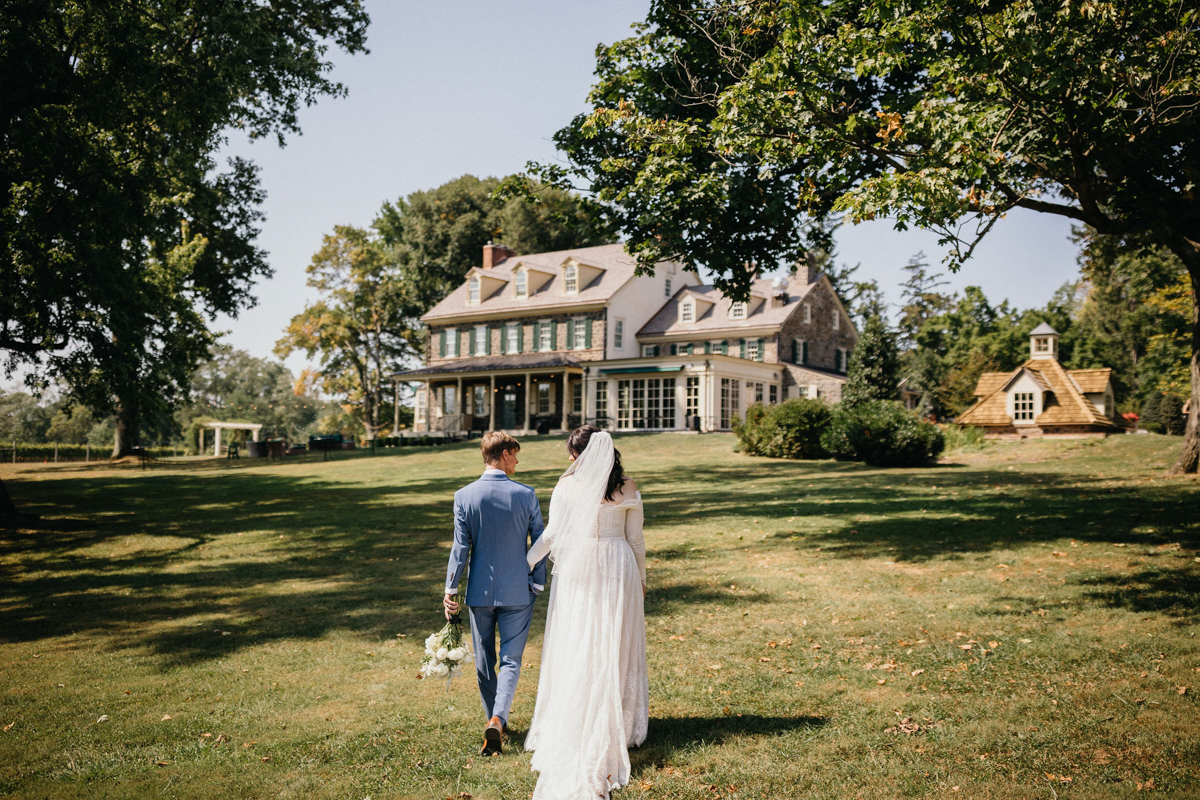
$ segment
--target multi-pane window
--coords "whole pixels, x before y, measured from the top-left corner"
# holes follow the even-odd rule
[[[537,414],[551,414],[551,396],[552,384],[547,382],[537,383]]]
[[[671,297],[672,280],[669,278],[665,278],[665,297]]]
[[[1027,420],[1032,421],[1034,418],[1034,394],[1031,392],[1024,392],[1020,393],[1014,393],[1014,420]]]
[[[516,353],[519,349],[520,325],[508,325],[506,328],[506,344],[505,351],[508,353]]]
[[[469,282],[469,303],[478,303],[480,300],[480,280],[477,276],[473,276]]]
[[[756,339],[747,340],[746,354],[746,358],[750,360],[759,360],[759,341]]]
[[[758,403],[764,403],[764,384],[760,382],[747,382],[747,388],[753,391],[753,402]]]
[[[642,355],[645,359],[659,356],[659,345],[644,345]]]
[[[730,318],[738,320],[746,318],[747,308],[747,303],[743,302],[734,302],[731,306],[730,313]]]
[[[475,354],[485,354],[488,349],[487,337],[488,333],[486,326],[477,326],[474,330],[474,350]]]
[[[740,386],[740,381],[736,380],[731,380],[731,410],[734,417],[740,416],[740,395],[741,391]]]
[[[808,345],[807,341],[800,339],[793,340],[793,363],[804,365],[808,364]]]
[[[618,427],[625,429],[669,429],[675,427],[675,378],[664,379],[641,379],[623,380],[618,382]]]
[[[445,331],[445,357],[450,358],[457,357],[459,348],[459,339],[458,330],[454,329],[449,329]]]
[[[774,405],[778,403],[778,386],[774,384],[769,385],[769,404]]]
[[[473,413],[477,416],[483,416],[488,414],[488,387],[483,385],[477,385],[473,387]]]
[[[572,413],[579,415],[582,414],[583,399],[582,384],[578,381],[571,382],[572,398]]]
[[[715,341],[710,343],[709,348],[712,354],[727,354],[727,342],[723,341]]]
[[[803,306],[802,318],[804,323],[809,325],[811,322],[811,307],[808,303]]]
[[[801,398],[808,398],[810,395],[809,387],[805,385],[797,386],[797,396]]]
[[[603,426],[602,421],[607,419],[608,381],[601,381],[596,384],[595,393],[595,411],[597,420],[597,424]]]
[[[695,321],[695,303],[691,300],[687,300],[681,305],[680,320],[683,323],[691,323]]]
[[[523,298],[527,297],[528,278],[527,271],[523,269],[517,271],[515,278],[515,290],[517,298]]]
[[[586,339],[587,327],[587,320],[578,319],[572,321],[573,329],[573,337],[575,349],[585,349],[587,345]]]
[[[737,382],[727,378],[722,378],[720,386],[720,417],[719,428],[726,429],[730,427],[732,403],[732,393]]]
[[[578,284],[578,275],[577,268],[573,265],[569,265],[565,268],[564,275],[564,290],[568,293],[576,293]]]
[[[539,327],[539,341],[538,346],[540,351],[549,351],[553,349],[552,342],[553,330],[552,326],[556,323],[550,322],[542,322]]]
[[[832,313],[832,329],[836,331],[840,326],[840,313],[835,309]]]
[[[623,349],[624,319],[616,319],[614,326],[614,338],[613,345],[615,349]]]
[[[1038,353],[1051,353],[1050,341],[1049,337],[1034,337],[1034,351]]]
[[[699,377],[687,377],[685,387],[685,413],[688,418],[698,415],[699,411],[699,385],[700,381]]]
[[[456,387],[448,386],[443,389],[443,414],[454,414],[456,409],[457,404]]]
[[[426,420],[427,397],[426,389],[423,387],[416,392],[416,410],[415,414],[416,420],[422,422]]]

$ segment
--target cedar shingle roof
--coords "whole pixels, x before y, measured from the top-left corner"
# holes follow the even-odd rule
[[[790,277],[784,289],[789,296],[786,301],[773,307],[772,297],[777,290],[772,279],[762,279],[755,281],[751,288],[751,297],[745,319],[732,319],[729,315],[731,304],[716,287],[709,285],[691,286],[680,289],[637,333],[638,337],[680,334],[709,334],[718,332],[767,326],[780,327],[805,299],[818,283],[806,284],[803,278],[795,275]],[[691,323],[679,322],[679,306],[689,296],[704,302],[697,302],[697,319]]]
[[[634,275],[635,260],[626,253],[623,243],[509,257],[499,262],[489,270],[480,270],[483,275],[492,275],[508,282],[475,305],[468,302],[468,281],[464,282],[420,318],[426,322],[471,315],[487,316],[510,311],[538,311],[560,306],[574,306],[606,301]],[[580,286],[577,292],[569,295],[563,292],[562,264],[569,258],[604,271],[586,286]],[[552,273],[553,277],[526,298],[515,298],[513,287],[514,270],[521,264]]]
[[[1109,383],[1112,371],[1109,367],[1099,369],[1067,370],[1070,376],[1084,393],[1100,393],[1105,391]]]
[[[1113,421],[1103,415],[1083,394],[1072,380],[1073,373],[1069,374],[1055,359],[1030,359],[1011,373],[984,373],[976,390],[976,396],[981,398],[976,404],[960,415],[957,421],[962,424],[986,426],[1009,426],[1012,422],[1007,410],[1006,386],[1023,371],[1027,370],[1035,375],[1053,394],[1053,400],[1033,422],[1039,426],[1067,426],[1116,427]],[[1085,370],[1080,373],[1106,372],[1110,370]],[[1092,378],[1085,374],[1084,379],[1091,385]],[[996,375],[1003,376],[1004,380],[996,381]]]

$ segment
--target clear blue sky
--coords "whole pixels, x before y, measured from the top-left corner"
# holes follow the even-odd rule
[[[337,53],[335,77],[349,88],[348,98],[323,100],[300,115],[303,136],[291,138],[282,150],[272,141],[231,141],[229,152],[251,157],[259,166],[267,196],[261,241],[276,275],[257,286],[258,306],[218,322],[229,344],[266,357],[287,324],[314,296],[304,285],[304,269],[326,233],[336,224],[369,225],[382,203],[466,174],[502,176],[520,170],[528,160],[554,161],[553,133],[585,108],[593,77],[595,47],[629,35],[630,25],[645,17],[646,0],[560,0],[554,2],[447,0],[432,3],[395,0],[368,0],[370,54],[351,58]],[[997,224],[970,264],[950,279],[952,289],[979,284],[995,303],[1006,298],[1019,307],[1042,306],[1059,286],[1077,275],[1076,252],[1066,220],[1019,211]],[[936,263],[942,256],[933,234],[918,231],[894,232],[886,220],[841,229],[838,261],[861,265],[859,279],[876,279],[894,302],[905,262],[921,249]],[[287,360],[294,370],[304,365],[301,356]]]

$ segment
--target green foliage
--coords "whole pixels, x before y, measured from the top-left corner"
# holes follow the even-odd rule
[[[847,380],[843,387],[841,404],[851,406],[881,400],[895,400],[899,398],[900,362],[895,336],[880,315],[874,315],[867,318],[864,324],[858,341],[850,357]]]
[[[108,460],[107,441],[104,446],[98,447],[85,444],[50,443],[38,444],[18,444],[15,451],[16,463],[55,463],[56,449],[58,462],[82,462],[89,459],[93,462]],[[185,454],[180,449],[167,446],[151,446],[144,449],[153,458],[161,459]],[[13,463],[13,445],[0,442],[0,463]]]
[[[738,449],[749,454],[778,458],[803,459],[818,459],[826,456],[820,441],[821,435],[829,423],[832,413],[829,405],[822,400],[802,398],[793,398],[771,407],[756,403],[748,408],[745,421],[735,418],[733,424]]]
[[[1139,427],[1154,433],[1173,435],[1182,435],[1185,431],[1185,427],[1187,419],[1183,414],[1183,402],[1176,396],[1161,392],[1151,392],[1142,406],[1138,422]]]
[[[944,437],[945,451],[976,450],[984,448],[988,443],[983,429],[978,427],[952,424],[938,426]]]
[[[835,407],[830,424],[821,437],[821,444],[828,453],[839,460],[859,460],[874,466],[897,467],[909,467],[929,464],[943,451],[945,444],[943,433],[936,425],[918,418],[899,403],[890,401],[870,401],[853,407],[840,404]]]

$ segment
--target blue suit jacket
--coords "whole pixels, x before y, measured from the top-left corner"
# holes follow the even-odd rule
[[[532,584],[545,585],[546,563],[545,558],[530,572],[526,562],[527,549],[542,535],[544,526],[540,506],[533,488],[510,479],[505,474],[487,474],[455,493],[454,508],[454,540],[449,559],[446,587],[460,587],[463,570],[469,567],[465,601],[467,606],[527,606],[535,595]]]

